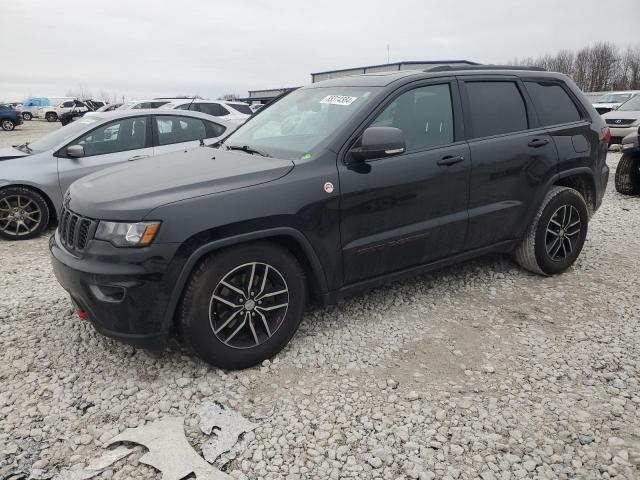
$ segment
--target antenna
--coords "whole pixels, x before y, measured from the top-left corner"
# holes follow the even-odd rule
[[[196,97],[196,95],[193,95],[191,101],[188,106],[187,110],[190,110],[191,109],[191,105],[192,105]]]
[[[387,44],[387,64],[391,63],[390,62],[390,46],[391,45]]]

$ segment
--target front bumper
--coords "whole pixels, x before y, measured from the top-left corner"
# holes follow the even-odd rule
[[[617,144],[621,143],[622,138],[630,134],[637,133],[639,129],[638,125],[634,126],[617,127],[610,125],[608,125],[612,137],[611,144]]]
[[[166,342],[171,324],[166,321],[166,312],[175,282],[169,280],[168,268],[177,248],[177,244],[161,244],[139,249],[129,249],[117,248],[106,242],[91,240],[80,258],[73,255],[62,247],[57,232],[49,241],[53,271],[59,283],[70,295],[77,307],[85,311],[88,319],[99,333],[128,344],[153,350],[161,350]]]

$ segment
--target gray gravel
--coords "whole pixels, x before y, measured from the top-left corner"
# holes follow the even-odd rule
[[[50,272],[46,238],[16,243],[0,241],[0,478],[17,471],[78,469],[102,453],[102,445],[124,429],[167,416],[187,415],[186,431],[194,447],[199,448],[197,409],[205,402],[215,399],[259,426],[243,437],[243,453],[224,467],[235,478],[295,479],[382,478],[387,479],[640,478],[640,255],[640,199],[620,196],[610,184],[604,204],[592,221],[585,249],[575,267],[559,277],[544,278],[526,273],[505,257],[488,257],[356,296],[334,307],[309,310],[298,334],[284,352],[257,368],[231,373],[207,367],[174,343],[160,360],[102,337],[71,313],[70,303]],[[137,462],[143,450],[138,451],[97,478],[161,478],[156,471]],[[609,164],[614,167],[620,156],[610,153]]]

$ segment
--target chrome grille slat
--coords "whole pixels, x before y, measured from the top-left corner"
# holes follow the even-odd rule
[[[58,230],[60,241],[63,247],[72,253],[82,252],[86,247],[94,232],[97,225],[97,221],[76,214],[64,206],[60,218]]]

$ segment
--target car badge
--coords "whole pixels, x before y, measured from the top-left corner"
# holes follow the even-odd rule
[[[334,189],[334,185],[330,182],[326,182],[324,185],[324,188],[325,192],[330,193],[332,193]]]

